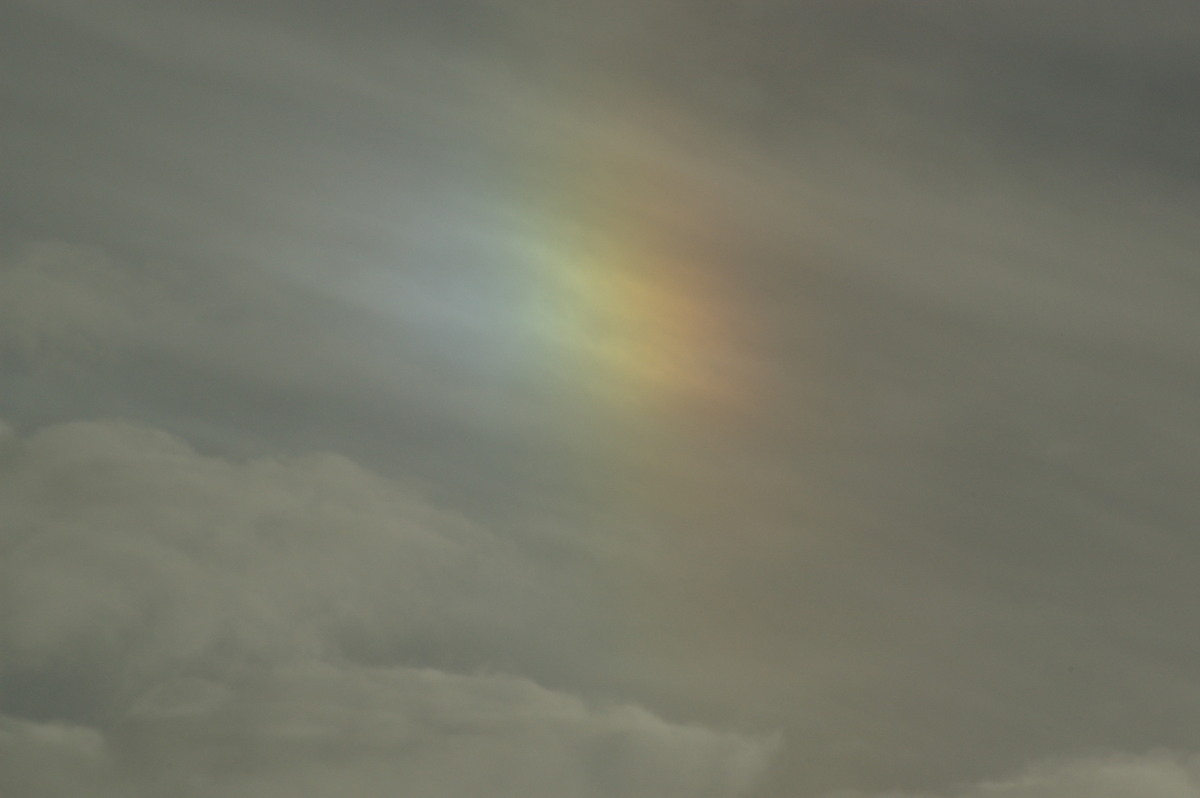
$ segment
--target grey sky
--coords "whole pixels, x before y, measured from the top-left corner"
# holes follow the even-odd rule
[[[0,794],[23,796],[729,796],[827,798],[1179,798],[1200,793],[1200,541],[1200,278],[1200,8],[1187,1],[781,2],[462,0],[423,3],[139,2],[132,0],[27,0],[0,8],[0,614]],[[628,273],[586,262],[634,246]]]

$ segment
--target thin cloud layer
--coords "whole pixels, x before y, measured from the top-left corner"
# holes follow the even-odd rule
[[[756,0],[752,2],[495,0],[290,2],[277,0],[21,0],[0,5],[4,158],[0,162],[0,415],[13,425],[0,450],[0,790],[23,795],[216,795],[405,790],[406,794],[687,795],[823,796],[833,793],[954,798],[1191,794],[1200,739],[1200,644],[1196,641],[1200,444],[1200,211],[1198,5],[1192,0]],[[701,385],[722,411],[679,400]]]

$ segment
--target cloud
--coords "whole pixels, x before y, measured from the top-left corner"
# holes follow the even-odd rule
[[[666,723],[631,706],[595,707],[566,694],[546,690],[524,679],[494,675],[453,675],[430,669],[371,669],[307,662],[244,677],[231,685],[195,679],[177,679],[164,683],[143,698],[123,719],[104,733],[76,726],[5,719],[0,729],[0,786],[23,796],[62,796],[78,794],[221,796],[325,796],[338,793],[371,796],[554,796],[558,798],[617,796],[729,796],[743,793],[763,768],[771,745],[748,738]]]
[[[27,247],[19,254],[7,257],[0,279],[0,330],[5,347],[33,358],[65,350],[91,349],[97,340],[107,340],[128,329],[135,321],[121,312],[131,301],[136,302],[135,284],[103,258],[74,247],[50,244]]]
[[[447,424],[465,425],[467,429],[529,427],[537,412],[521,403],[518,392],[501,384],[488,358],[478,353],[495,329],[471,330],[453,320],[413,319],[378,294],[389,292],[410,304],[422,302],[420,282],[393,276],[391,289],[377,292],[374,304],[350,301],[338,292],[360,294],[358,274],[343,274],[336,290],[313,291],[302,283],[259,268],[234,269],[213,263],[190,269],[187,263],[118,258],[94,248],[59,242],[28,243],[0,257],[0,367],[29,381],[31,396],[25,401],[31,414],[43,423],[78,417],[81,414],[136,415],[136,410],[154,404],[154,420],[177,431],[188,430],[189,419],[234,429],[233,437],[254,438],[269,430],[309,439],[300,448],[357,449],[351,438],[381,440],[379,425],[387,427],[393,436],[447,433]],[[112,397],[107,408],[97,411],[96,398]]]
[[[1166,753],[1152,753],[1140,755],[1112,755],[1047,762],[1030,768],[1012,778],[985,782],[940,794],[946,798],[1190,798],[1200,793],[1200,757]],[[929,794],[888,793],[877,794],[876,798],[934,798]],[[838,798],[866,798],[862,793],[837,793]]]
[[[293,344],[307,307],[304,293],[283,281],[272,281],[260,273],[212,267],[194,272],[179,264],[149,263],[115,259],[98,250],[61,242],[33,242],[7,254],[0,280],[0,347],[35,363],[48,359],[86,362],[99,356],[107,363],[131,354],[161,353],[209,368],[223,368],[234,374],[257,373],[263,382],[300,382],[304,371],[346,377],[335,365],[345,359],[346,331],[338,322],[335,302],[321,307],[328,314],[316,339],[303,349]]]
[[[101,421],[68,423],[0,441],[0,764],[0,792],[25,796],[88,794],[244,796],[356,794],[385,795],[725,796],[743,793],[765,766],[774,743],[766,739],[669,723],[636,706],[594,702],[496,671],[496,664],[537,661],[559,645],[580,644],[588,631],[579,574],[560,572],[413,490],[331,454],[237,462],[200,455],[179,439],[147,426]]]
[[[0,411],[24,437],[5,439],[0,487],[0,690],[14,773],[42,761],[43,780],[4,784],[19,795],[99,790],[51,784],[54,777],[155,791],[114,775],[131,770],[178,793],[216,791],[213,770],[271,761],[235,789],[267,791],[290,756],[270,718],[323,728],[325,706],[402,706],[394,716],[426,716],[409,698],[430,672],[452,677],[439,695],[479,696],[487,679],[528,679],[583,709],[576,751],[610,709],[583,699],[623,695],[665,717],[788,731],[765,795],[822,795],[837,786],[961,797],[947,787],[1075,751],[1200,750],[1194,623],[1198,453],[1197,303],[1195,3],[1185,0],[959,3],[629,0],[568,6],[535,0],[312,4],[30,0],[0,10],[13,119],[0,212]],[[682,417],[669,433],[606,422],[576,387],[598,377],[511,335],[530,314],[521,260],[540,236],[625,214],[654,228],[681,212],[656,185],[660,166],[715,214],[680,233],[731,282],[764,376],[760,413],[724,440]],[[1054,786],[1117,761],[1160,771],[1183,759],[1126,757],[1037,770]],[[420,474],[437,497],[334,456],[267,456],[329,448],[388,474]],[[49,423],[110,415],[180,434],[200,451],[142,425]],[[440,720],[422,736],[455,753]],[[341,779],[342,761],[295,779]],[[679,732],[725,768],[735,758]],[[193,762],[177,775],[154,769],[160,760]]]
[[[0,715],[0,788],[7,794],[36,798],[57,798],[83,794],[104,796],[113,795],[109,788],[112,770],[103,735],[96,730],[64,724],[32,722]]]
[[[413,493],[333,455],[236,463],[200,456],[165,433],[132,425],[99,422],[60,425],[11,444],[3,510],[5,533],[3,632],[8,661],[19,668],[39,668],[64,658],[86,656],[129,681],[157,676],[179,663],[228,647],[239,655],[265,658],[322,653],[347,643],[337,637],[358,634],[380,643],[457,630],[464,637],[510,626],[528,613],[541,584],[503,542],[449,512],[434,509]]]

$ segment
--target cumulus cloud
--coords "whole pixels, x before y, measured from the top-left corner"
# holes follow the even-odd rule
[[[770,740],[671,724],[633,705],[597,704],[496,671],[491,658],[508,646],[536,650],[544,636],[569,641],[565,625],[582,617],[571,579],[451,511],[434,506],[418,492],[331,454],[237,462],[200,455],[183,442],[153,428],[117,422],[76,422],[3,439],[0,450],[0,763],[0,793],[27,796],[88,794],[155,795],[389,795],[722,796],[742,793],[767,764]],[[464,672],[450,673],[443,663],[459,655]]]

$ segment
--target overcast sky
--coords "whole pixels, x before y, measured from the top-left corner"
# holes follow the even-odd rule
[[[1193,0],[394,0],[18,0],[0,5],[0,794],[14,798],[302,798],[339,795],[428,798],[1196,798],[1200,781],[1200,6]]]

